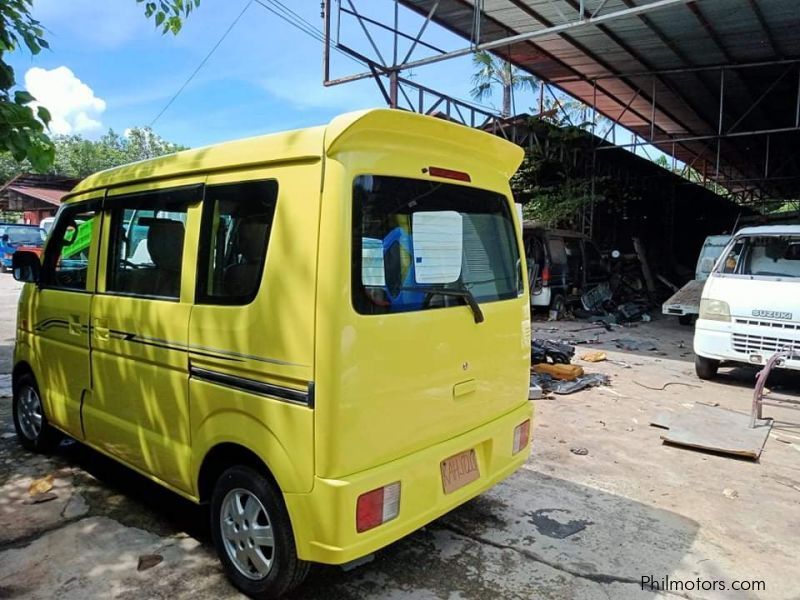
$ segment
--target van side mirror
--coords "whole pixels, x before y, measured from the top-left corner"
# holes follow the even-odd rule
[[[14,279],[21,282],[28,283],[38,283],[41,269],[40,257],[35,253],[28,251],[17,251],[13,253],[12,262],[12,267]]]

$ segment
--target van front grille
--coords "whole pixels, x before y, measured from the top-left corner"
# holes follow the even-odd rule
[[[732,337],[733,350],[746,354],[759,353],[774,353],[781,350],[790,350],[794,352],[800,352],[800,340],[796,340],[781,338],[734,333]]]
[[[800,330],[800,323],[788,322],[759,320],[743,318],[735,318],[734,321],[739,324],[752,325],[754,326],[767,327],[788,330]]]

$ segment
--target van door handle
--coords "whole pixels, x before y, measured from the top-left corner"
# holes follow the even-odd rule
[[[94,323],[94,328],[95,337],[100,340],[108,340],[110,331],[108,325],[107,319],[103,318],[95,318]]]
[[[477,379],[471,379],[458,383],[453,386],[453,397],[456,398],[475,392],[477,389]]]
[[[80,315],[69,315],[69,320],[68,318],[69,325],[68,325],[70,333],[74,335],[80,335],[83,333],[82,328],[80,321]]]

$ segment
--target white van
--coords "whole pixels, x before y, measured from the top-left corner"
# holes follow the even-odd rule
[[[774,225],[744,228],[735,235],[722,253],[704,286],[694,340],[696,374],[702,379],[710,379],[715,376],[721,361],[763,365],[776,351],[787,350],[795,354],[781,366],[787,368],[800,370],[800,225]]]

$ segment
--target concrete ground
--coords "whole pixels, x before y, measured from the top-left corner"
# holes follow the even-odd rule
[[[690,329],[664,319],[611,333],[577,332],[585,322],[535,323],[537,337],[598,338],[601,344],[580,346],[578,352],[604,348],[611,359],[629,364],[583,363],[588,371],[610,374],[612,385],[536,402],[533,454],[524,468],[494,489],[377,554],[374,561],[351,572],[318,565],[295,598],[439,598],[466,599],[504,598],[601,599],[649,598],[658,595],[691,598],[798,598],[797,533],[800,529],[800,412],[767,408],[777,422],[758,463],[665,446],[648,420],[658,412],[684,413],[698,400],[748,412],[754,371],[743,368],[725,371],[717,382],[701,383],[693,374]],[[210,544],[206,513],[80,445],[65,445],[49,458],[21,451],[14,438],[9,398],[0,398],[0,598],[228,598],[238,596],[225,580]],[[678,591],[660,594],[641,590],[641,578],[683,580],[764,581],[765,591],[733,592]],[[0,280],[0,371],[9,371],[16,286],[7,275]],[[33,480],[53,474],[53,500],[33,505],[28,489]],[[770,385],[784,396],[799,396],[800,376],[784,374]],[[621,351],[611,339],[630,338],[656,346],[657,350]],[[137,571],[140,556],[156,554],[164,559],[157,566]],[[684,382],[655,391],[667,382]]]

